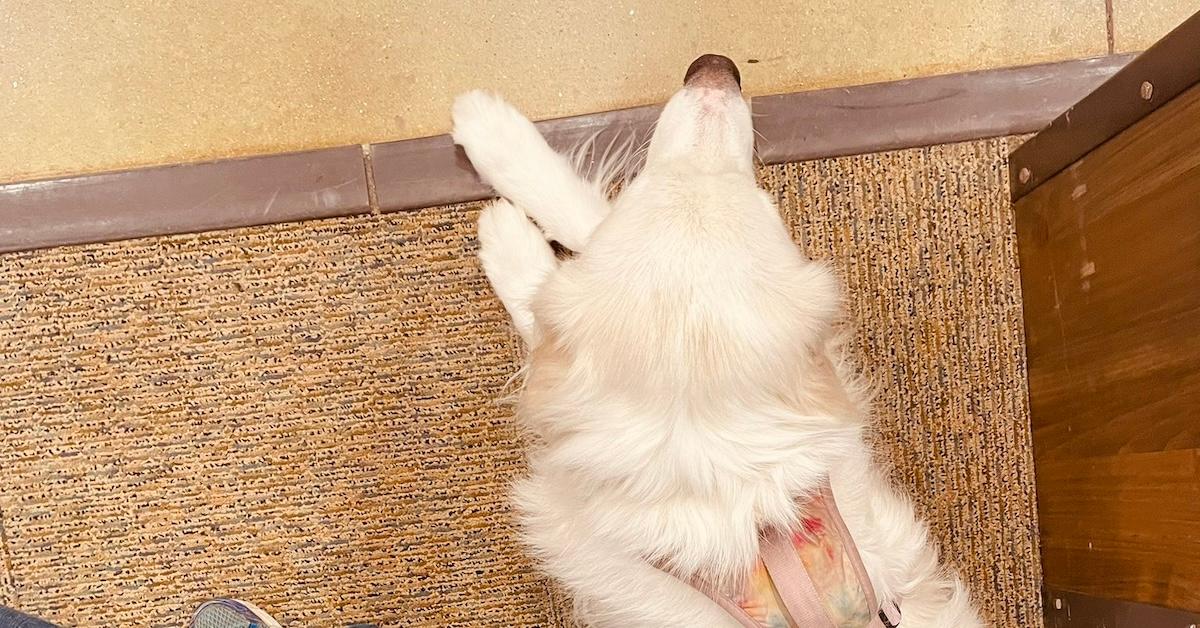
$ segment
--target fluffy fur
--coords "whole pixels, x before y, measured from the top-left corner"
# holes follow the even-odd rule
[[[736,87],[691,86],[681,90],[665,105],[639,174],[611,201],[604,185],[581,178],[573,160],[550,149],[530,121],[496,95],[477,91],[461,95],[453,105],[454,139],[503,198],[485,209],[479,219],[480,258],[488,278],[531,351],[517,414],[537,436],[528,475],[514,490],[525,541],[546,572],[571,591],[581,623],[593,626],[738,626],[722,609],[683,581],[695,577],[735,587],[750,569],[758,551],[758,531],[765,526],[791,527],[798,521],[797,500],[828,477],[879,597],[901,604],[904,627],[968,627],[981,625],[960,581],[940,567],[925,526],[874,465],[863,437],[867,402],[843,365],[832,326],[839,312],[839,288],[829,269],[805,258],[792,241],[772,201],[755,183],[750,110]],[[555,259],[548,238],[578,252],[566,262]]]

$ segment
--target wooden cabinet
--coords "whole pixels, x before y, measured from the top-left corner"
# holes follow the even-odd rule
[[[1199,15],[1136,60],[1061,119],[1013,153],[1012,170],[1026,328],[1031,410],[1048,625],[1147,628],[1157,625],[1187,627],[1200,609],[1200,19]],[[1170,613],[1139,605],[1163,607],[1191,613]]]

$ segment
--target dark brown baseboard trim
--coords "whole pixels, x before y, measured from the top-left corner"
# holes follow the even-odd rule
[[[1200,613],[1171,609],[1140,603],[1092,597],[1077,593],[1047,588],[1043,595],[1045,628],[1093,628],[1102,626],[1106,628],[1187,628],[1200,624]]]
[[[361,147],[353,146],[323,150],[116,172],[0,186],[0,252],[5,252],[160,235],[187,233],[355,214],[369,211],[365,170]]]
[[[1200,83],[1200,13],[1190,18],[1114,75],[1051,122],[1047,128],[1026,142],[1011,154],[1010,178],[1013,201],[1017,200],[1077,161],[1089,152],[1117,135],[1194,85]]]
[[[949,143],[984,138],[1037,132],[1078,98],[1106,80],[1132,59],[1134,55],[1116,55],[1083,60],[929,77],[860,86],[848,89],[831,89],[755,99],[756,125],[763,137],[758,151],[765,163],[779,163]]]
[[[378,211],[402,211],[485,198],[491,194],[447,135],[369,145],[367,154],[358,146],[0,185],[0,252],[257,225]],[[1131,56],[1118,56],[922,78],[892,82],[754,98],[755,125],[760,134],[759,155],[768,164],[914,147],[1037,131],[1127,63]],[[621,135],[645,139],[660,108],[652,106],[545,121],[537,124],[553,146],[565,149],[595,134],[601,146]]]
[[[1012,134],[1033,133],[1128,62],[1131,54],[1084,60],[929,77],[899,81],[754,98],[755,126],[759,133],[758,152],[763,163],[781,163],[954,142]],[[375,183],[381,211],[400,211],[489,197],[491,189],[479,180],[462,151],[456,150],[448,135],[378,144],[371,146]],[[644,142],[661,108],[651,106],[540,122],[538,127],[554,148],[568,149],[596,132],[601,146],[625,136]]]

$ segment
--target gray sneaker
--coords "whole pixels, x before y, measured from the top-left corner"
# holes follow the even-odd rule
[[[216,599],[204,603],[195,611],[188,628],[282,628],[278,622],[267,613],[254,605],[240,600],[232,599]]]

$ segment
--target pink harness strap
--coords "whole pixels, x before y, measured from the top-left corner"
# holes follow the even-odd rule
[[[778,531],[772,531],[763,536],[760,547],[760,556],[793,624],[806,628],[836,628],[827,616],[814,585],[804,565],[797,555],[790,540]]]
[[[751,615],[743,605],[746,595],[739,601],[703,585],[698,588],[720,605],[745,628],[769,628],[773,628],[783,621],[796,628],[898,628],[900,621],[899,608],[893,604],[881,609],[856,547],[837,509],[830,486],[825,485],[809,503],[807,509],[823,514],[818,520],[805,522],[813,529],[796,536],[777,530],[765,531],[761,540],[759,558],[769,580],[765,587],[770,593],[750,594],[756,609],[761,610],[764,605],[777,607],[768,610],[775,613],[774,619],[762,620]],[[797,543],[820,550],[807,556],[818,570],[844,571],[848,568],[855,581],[852,596],[839,592],[821,591],[810,574]],[[860,601],[851,608],[830,608],[846,597]],[[810,537],[827,538],[827,543],[815,544],[805,540]],[[771,613],[765,611],[757,614],[765,616]],[[859,608],[864,603],[867,609]]]

